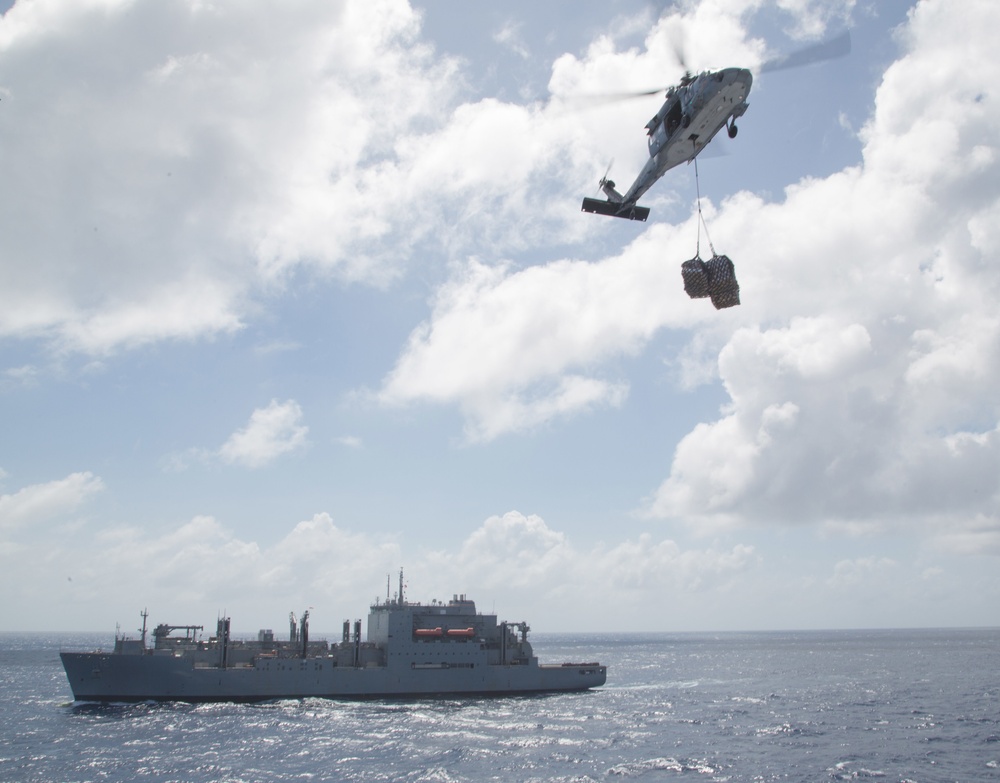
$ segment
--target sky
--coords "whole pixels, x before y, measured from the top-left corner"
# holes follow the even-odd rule
[[[994,53],[1000,7],[991,0],[686,0],[478,4],[449,0],[232,0],[0,0],[0,631],[130,630],[146,607],[153,622],[205,624],[225,612],[241,632],[274,627],[309,607],[314,629],[335,629],[387,594],[386,577],[404,568],[408,600],[430,601],[464,593],[504,619],[529,621],[536,631],[704,631],[837,628],[1000,625],[1000,270],[994,250],[1000,239],[1000,63]],[[644,224],[580,212],[605,170],[625,189],[647,159],[645,127],[661,98],[594,104],[580,96],[669,87],[686,69],[749,67],[756,77],[736,139],[716,138],[698,161],[705,230],[698,231],[694,167],[672,169],[641,201],[652,213]],[[698,251],[726,253],[735,263],[743,304],[721,311],[684,295],[679,265]],[[793,70],[760,73],[761,62],[849,29],[851,55]]]

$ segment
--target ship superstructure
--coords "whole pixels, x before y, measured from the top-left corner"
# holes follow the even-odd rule
[[[403,597],[402,571],[397,596],[376,601],[369,610],[366,639],[361,637],[361,620],[345,621],[340,642],[309,639],[309,612],[290,617],[288,640],[278,640],[270,629],[260,631],[256,639],[232,639],[230,617],[219,618],[215,635],[202,639],[203,626],[160,624],[153,631],[153,647],[147,645],[146,612],[139,640],[116,636],[115,647],[111,652],[62,652],[61,656],[75,700],[99,702],[161,700],[198,701],[251,701],[302,697],[371,698],[457,695],[486,695],[585,690],[606,683],[606,667],[598,663],[539,664],[527,636],[530,629],[525,622],[497,622],[497,615],[479,613],[473,600],[457,593],[449,602],[409,603]]]

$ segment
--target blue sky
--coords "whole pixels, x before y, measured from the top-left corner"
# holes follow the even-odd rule
[[[1000,15],[991,2],[924,2],[713,0],[658,5],[636,2],[479,5],[454,1],[296,2],[275,10],[261,2],[17,0],[0,19],[0,476],[0,630],[108,629],[148,606],[156,622],[208,622],[224,608],[244,631],[276,624],[309,605],[317,627],[336,628],[384,590],[385,573],[405,567],[411,597],[429,600],[460,592],[540,630],[672,630],[997,625],[1000,542],[1000,322],[994,312],[1000,281],[991,251],[998,229],[996,64],[990,37]],[[679,270],[696,243],[693,168],[675,168],[645,197],[652,219],[640,225],[579,212],[606,167],[626,187],[645,159],[645,123],[660,105],[657,98],[579,110],[572,96],[670,85],[683,74],[671,42],[680,38],[691,69],[749,66],[756,77],[737,139],[718,138],[698,168],[712,242],[735,261],[744,304],[722,312],[684,297]],[[788,72],[756,74],[761,61],[849,27],[854,45],[850,57]]]

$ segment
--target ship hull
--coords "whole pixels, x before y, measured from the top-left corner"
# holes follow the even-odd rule
[[[322,658],[273,659],[243,666],[225,667],[195,665],[191,660],[174,656],[62,652],[61,658],[76,701],[113,702],[167,701],[201,702],[212,701],[245,702],[305,698],[353,699],[507,695],[552,692],[580,691],[605,684],[606,668],[597,664],[545,665],[489,665],[468,667],[403,668],[388,666],[344,667]]]

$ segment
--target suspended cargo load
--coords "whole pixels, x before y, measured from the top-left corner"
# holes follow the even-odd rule
[[[710,296],[708,273],[704,261],[698,256],[684,262],[681,268],[685,291],[691,299],[704,298]]]
[[[725,255],[713,255],[711,259],[705,263],[709,281],[709,288],[711,300],[716,309],[721,309],[735,306],[740,304],[739,291],[739,286],[736,279],[734,266],[731,260]]]
[[[726,255],[714,255],[706,262],[697,256],[684,262],[681,268],[685,291],[692,299],[709,297],[717,310],[740,305],[739,287],[732,261]]]
[[[708,233],[708,229],[701,207],[700,187],[698,173],[697,158],[694,158],[697,195],[698,237],[695,257],[682,263],[681,269],[686,293],[693,299],[709,297],[717,310],[740,305],[739,288],[733,263],[727,256],[716,253]],[[700,259],[700,243],[702,226],[713,255],[707,262]]]

